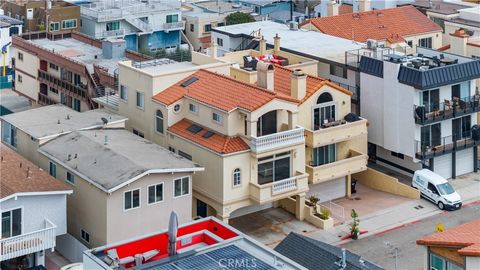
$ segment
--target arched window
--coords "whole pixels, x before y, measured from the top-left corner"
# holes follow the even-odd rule
[[[160,110],[156,110],[156,116],[155,114],[156,124],[156,131],[159,133],[164,134],[164,127],[163,123],[164,119],[163,118],[163,114]]]
[[[325,92],[321,94],[317,100],[317,104],[319,104],[333,101],[333,99],[330,93],[326,92]]]
[[[239,186],[241,183],[241,173],[239,168],[236,168],[233,173],[233,184],[234,188],[235,186]]]

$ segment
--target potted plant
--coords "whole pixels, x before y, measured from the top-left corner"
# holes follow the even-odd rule
[[[351,216],[353,220],[351,224],[350,222],[350,228],[351,238],[355,240],[358,239],[359,233],[360,232],[359,227],[359,222],[358,215],[354,209],[352,209],[351,212]]]
[[[319,217],[323,220],[328,220],[330,217],[330,210],[325,208],[322,208],[320,212]]]
[[[313,207],[314,214],[318,214],[317,209],[317,203],[319,202],[319,198],[314,194],[314,195],[309,196],[308,200],[309,202],[309,206]]]

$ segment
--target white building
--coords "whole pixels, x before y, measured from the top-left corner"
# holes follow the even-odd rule
[[[5,58],[7,62],[4,62],[3,55],[1,61],[2,67],[5,65],[9,67],[11,66],[11,59],[10,50],[12,39],[12,35],[22,35],[22,30],[23,22],[5,15],[0,15],[0,52],[5,46],[7,54]],[[0,10],[0,14],[2,13]]]
[[[417,48],[418,55],[407,56],[382,54],[384,59],[363,56],[360,62],[360,77],[361,89],[369,89],[361,94],[361,116],[369,119],[369,156],[378,162],[408,174],[423,167],[427,167],[441,175],[448,178],[476,171],[478,136],[475,126],[477,122],[477,113],[480,109],[480,96],[475,91],[475,80],[480,77],[480,61],[460,56],[423,48]]]
[[[45,266],[45,251],[56,247],[56,237],[66,233],[67,217],[66,213],[67,203],[67,195],[72,193],[71,187],[61,181],[55,179],[46,172],[25,159],[3,144],[0,144],[1,156],[1,173],[0,211],[1,215],[0,232],[0,266],[1,270],[24,269],[37,266]]]

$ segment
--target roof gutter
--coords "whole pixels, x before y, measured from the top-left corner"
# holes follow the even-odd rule
[[[73,193],[73,190],[64,190],[62,191],[45,191],[27,192],[23,192],[15,193],[0,199],[0,202],[6,201],[12,198],[15,198],[21,196],[32,196],[51,195],[61,195],[66,194],[64,195],[69,195]]]

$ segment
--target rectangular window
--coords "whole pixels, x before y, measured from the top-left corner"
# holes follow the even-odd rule
[[[143,109],[144,107],[144,93],[140,92],[137,91],[136,94],[136,106]]]
[[[133,134],[139,136],[139,137],[144,138],[144,133],[135,129],[133,129]]]
[[[190,193],[189,186],[189,176],[177,179],[174,180],[174,197],[178,197],[182,196],[187,195]]]
[[[56,168],[57,168],[56,164],[50,161],[49,164],[49,174],[54,177],[56,177]]]
[[[120,86],[120,99],[125,100],[123,101],[127,101],[128,99],[128,93],[127,86],[121,85]]]
[[[169,147],[169,151],[170,151],[174,153],[176,152],[175,148],[174,148],[170,146]]]
[[[190,24],[190,32],[194,32],[194,24]]]
[[[67,20],[63,20],[62,23],[62,29],[72,29],[77,27],[77,20],[75,19],[71,19]]]
[[[7,238],[17,236],[22,234],[22,219],[21,208],[17,209],[11,210],[10,211],[2,212],[1,220],[2,224],[1,223],[2,227],[1,236],[3,238]]]
[[[106,31],[112,31],[119,30],[120,28],[120,21],[112,21],[114,22],[110,22],[106,23]]]
[[[445,260],[441,257],[434,254],[430,253],[430,266],[431,270],[446,270]]]
[[[159,184],[153,185],[148,187],[148,204],[152,204],[163,201],[163,183],[161,183]]]
[[[60,29],[60,23],[58,22],[50,22],[50,26],[49,31],[52,32],[59,31]]]
[[[260,185],[282,180],[291,177],[290,155],[289,151],[284,153],[278,154],[271,156],[263,158],[258,160],[258,180],[257,180]]]
[[[88,232],[83,229],[81,229],[81,239],[88,243],[90,242],[90,236]]]
[[[336,160],[336,146],[335,144],[332,144],[324,146],[320,147],[317,147],[313,149],[312,162],[311,166],[319,166],[335,162]]]
[[[441,145],[441,125],[442,124],[439,123],[428,126],[421,127],[421,142],[422,150],[426,150],[426,148],[434,147],[437,146]]]
[[[167,15],[166,18],[166,22],[169,23],[173,23],[178,22],[178,14],[174,14],[170,15]]]
[[[421,103],[425,108],[425,112],[428,113],[432,112],[437,111],[440,109],[440,100],[439,89],[432,89],[434,90],[429,90],[421,92]]]
[[[190,102],[189,107],[189,111],[193,113],[198,113],[198,106],[194,104],[191,104]]]
[[[333,102],[326,102],[315,106],[313,112],[314,120],[313,124],[314,128],[314,130],[317,130],[321,128],[325,128],[330,127],[326,124],[337,121],[336,120],[336,107],[335,102],[331,101]]]
[[[5,121],[1,121],[1,128],[2,138],[1,138],[3,143],[9,144],[11,146],[16,148],[17,144],[16,129],[16,127]]]
[[[58,94],[58,90],[52,87],[49,87],[49,91],[55,94]]]
[[[23,61],[23,53],[18,52],[18,59],[21,61]]]
[[[222,22],[219,22],[217,25],[217,27],[220,27],[226,25]]]
[[[17,78],[18,76],[17,80],[20,84],[21,82],[22,84],[23,78],[19,73],[18,75]]]
[[[334,65],[330,65],[330,74],[338,77],[347,78],[347,69],[340,66]]]
[[[80,112],[81,110],[81,103],[79,99],[73,98],[73,104],[72,102],[73,108],[74,110]]]
[[[178,153],[179,155],[189,160],[192,160],[192,156],[184,152],[179,150]]]
[[[463,117],[455,119],[452,120],[452,131],[453,141],[457,141],[466,138],[470,138],[471,136],[471,117],[472,116],[468,115]]]
[[[58,71],[59,67],[56,65],[52,63],[49,63],[49,68],[54,70]]]
[[[72,172],[67,171],[66,174],[66,181],[72,184],[76,183],[75,182],[75,179],[74,174],[70,173]]]
[[[128,210],[138,208],[140,207],[140,189],[138,189],[134,190],[126,191],[124,194],[124,210]]]
[[[222,124],[223,122],[223,116],[219,114],[214,112],[212,115],[212,119],[219,124]]]
[[[430,38],[424,38],[419,40],[419,46],[422,47],[428,48],[432,48],[432,37],[428,37]]]
[[[211,32],[211,24],[207,24],[205,25],[204,26],[204,32],[209,33],[207,32]]]
[[[219,38],[217,38],[217,43],[219,46],[223,46],[223,39]]]

